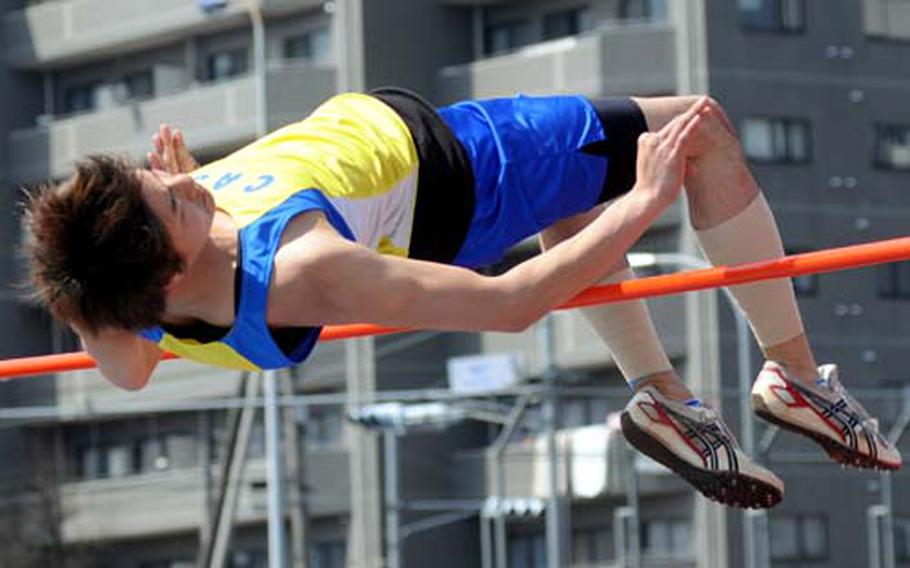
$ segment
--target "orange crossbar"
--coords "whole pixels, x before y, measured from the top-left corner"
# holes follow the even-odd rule
[[[666,295],[770,279],[836,271],[910,259],[910,237],[899,238],[813,252],[736,266],[724,266],[637,279],[609,285],[591,287],[556,309],[567,309],[613,302]],[[92,368],[97,365],[85,352],[71,353],[0,360],[0,380]],[[324,327],[319,340],[325,341],[408,331],[404,328],[393,328],[367,324]],[[174,354],[166,353],[165,359],[175,358]]]

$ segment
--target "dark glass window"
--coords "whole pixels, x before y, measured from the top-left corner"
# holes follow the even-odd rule
[[[154,80],[152,71],[148,69],[130,73],[124,76],[122,82],[124,89],[127,100],[136,100],[149,98],[154,95]]]
[[[63,109],[64,113],[74,113],[90,111],[97,107],[97,90],[100,85],[98,82],[93,82],[67,87],[64,92]]]
[[[321,62],[327,61],[330,57],[331,51],[331,47],[330,34],[328,28],[320,28],[286,38],[283,45],[283,54],[285,59]]]
[[[138,564],[139,568],[192,568],[197,565],[194,559],[187,557],[179,557],[177,558],[161,559],[150,561],[141,562]]]
[[[572,535],[572,560],[574,565],[584,566],[593,565],[599,565],[610,560],[610,556],[609,552],[611,540],[611,534],[608,528],[595,528],[593,529],[581,529],[573,530]]]
[[[772,560],[789,561],[814,561],[825,560],[828,556],[829,545],[828,538],[827,518],[821,515],[801,515],[797,516],[774,517],[770,518],[770,529],[771,541],[775,543],[771,551]]]
[[[269,568],[268,556],[265,550],[242,550],[238,551],[234,551],[231,555],[228,562],[228,568]]]
[[[527,20],[510,20],[487,25],[485,32],[485,37],[484,48],[487,55],[501,54],[515,49],[523,45],[522,34],[526,29],[529,24]]]
[[[896,262],[883,265],[879,265],[876,270],[878,297],[885,299],[899,299],[901,300],[910,299],[910,262]]]
[[[876,144],[875,162],[878,167],[896,169],[910,169],[910,125],[887,125],[881,124],[876,126]]]
[[[896,518],[894,521],[894,544],[896,560],[903,563],[910,561],[910,519],[904,518]]]
[[[806,26],[806,12],[804,0],[738,0],[741,23],[744,29],[775,31],[795,32],[804,30]]]
[[[798,276],[791,278],[796,296],[809,297],[813,297],[818,295],[819,287],[819,274],[805,274],[807,275]],[[806,252],[805,250],[795,249],[788,249],[785,254],[790,255],[800,254]]]
[[[534,533],[532,534],[515,535],[509,538],[509,564],[510,568],[544,568],[547,566],[546,557],[546,545],[545,536],[541,533]]]
[[[314,543],[311,554],[311,564],[313,568],[344,568],[346,563],[346,542],[340,541],[326,541]]]
[[[642,522],[641,533],[643,550],[650,555],[682,559],[691,558],[693,554],[692,543],[691,524],[688,519],[651,519]]]
[[[786,118],[749,118],[742,121],[741,136],[744,153],[750,159],[757,162],[776,163],[808,163],[811,159],[811,127],[809,121],[804,119]]]
[[[321,405],[310,407],[308,417],[305,423],[307,443],[314,447],[332,447],[340,445],[342,441],[344,428],[344,411],[342,407],[337,405]]]
[[[244,74],[248,71],[248,51],[246,47],[235,48],[211,53],[207,56],[206,61],[205,80],[215,82]]]
[[[668,0],[620,0],[617,5],[617,14],[620,20],[632,20],[663,21],[667,19]]]
[[[586,7],[578,7],[544,15],[543,20],[543,38],[547,40],[576,35],[591,28],[590,17],[590,8]]]

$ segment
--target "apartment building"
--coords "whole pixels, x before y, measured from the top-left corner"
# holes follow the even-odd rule
[[[395,84],[413,88],[440,105],[469,97],[562,92],[656,95],[709,92],[727,107],[792,253],[900,236],[910,205],[904,190],[910,175],[910,27],[910,5],[900,0],[740,0],[732,2],[652,0],[187,0],[0,0],[2,56],[0,60],[0,177],[8,219],[0,225],[5,243],[19,239],[14,215],[19,186],[65,176],[75,158],[109,150],[141,159],[159,122],[179,125],[202,162],[254,140],[258,130],[298,119],[335,91]],[[264,441],[257,415],[240,437],[245,380],[233,373],[170,361],[140,395],[116,392],[92,371],[0,384],[3,406],[38,407],[27,422],[5,419],[0,442],[8,459],[0,470],[20,540],[32,541],[7,562],[26,562],[38,547],[45,557],[90,566],[171,568],[195,565],[213,534],[229,455],[246,445],[245,470],[234,495],[233,538],[224,563],[235,568],[266,565]],[[377,339],[375,348],[328,344],[286,381],[297,398],[284,433],[294,441],[297,468],[287,474],[291,532],[305,533],[309,566],[381,566],[384,560],[381,501],[384,470],[378,436],[345,422],[346,408],[335,395],[354,385],[361,400],[402,389],[447,389],[447,361],[465,355],[507,353],[523,386],[536,385],[547,365],[533,330],[523,334],[446,334]],[[629,533],[639,530],[644,566],[741,566],[747,553],[742,513],[710,505],[665,471],[629,457],[612,429],[590,429],[623,405],[620,379],[609,357],[574,313],[555,315],[555,362],[560,372],[559,432],[564,565],[619,566],[629,559]],[[407,566],[480,566],[485,546],[480,534],[498,520],[485,508],[495,494],[509,499],[501,512],[509,567],[545,566],[545,523],[539,505],[549,492],[540,410],[534,403],[501,454],[505,487],[497,487],[497,462],[488,449],[503,429],[476,421],[397,438],[402,558]],[[890,521],[897,563],[910,564],[910,502],[903,474],[887,478],[833,468],[811,445],[756,425],[755,451],[788,482],[788,496],[768,517],[750,518],[774,566],[867,566]],[[839,362],[844,377],[891,429],[903,414],[910,270],[900,264],[798,279],[794,282],[819,359]],[[725,302],[709,292],[651,301],[650,306],[672,358],[695,389],[722,405],[731,425],[738,425],[736,322]],[[75,349],[72,336],[12,292],[0,294],[4,357]],[[682,206],[670,209],[637,249],[699,255]],[[6,284],[21,280],[23,271],[12,247],[3,247],[0,274]],[[256,66],[252,14],[264,15],[267,65]],[[629,523],[629,470],[637,472],[638,523]],[[513,409],[520,396],[491,397],[497,411]],[[448,524],[426,522],[434,514],[452,515]],[[532,252],[522,247],[500,269]],[[890,490],[893,516],[881,515]],[[676,269],[646,266],[642,272]]]

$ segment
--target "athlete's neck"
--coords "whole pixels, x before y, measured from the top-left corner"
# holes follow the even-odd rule
[[[180,279],[170,289],[168,293],[165,322],[184,323],[194,320],[202,320],[214,325],[229,327],[234,321],[234,276],[236,268],[238,239],[236,226],[228,216],[219,212],[215,215],[208,239],[192,264],[186,268]]]

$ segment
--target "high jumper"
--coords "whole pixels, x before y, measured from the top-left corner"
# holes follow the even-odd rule
[[[717,266],[780,258],[784,249],[771,211],[745,161],[735,131],[720,105],[709,97],[520,97],[464,102],[438,109],[403,89],[381,89],[368,94],[339,94],[306,117],[216,161],[199,168],[180,133],[164,124],[155,135],[148,170],[112,157],[94,156],[78,164],[72,178],[31,194],[26,210],[27,249],[37,295],[55,316],[71,325],[110,382],[130,390],[145,386],[164,350],[206,363],[248,370],[285,367],[305,360],[324,325],[362,322],[445,330],[521,330],[588,286],[634,279],[624,255],[663,210],[685,192],[691,221],[707,259]],[[706,496],[729,505],[770,508],[784,496],[784,482],[744,454],[719,414],[692,395],[667,358],[643,301],[637,300],[582,310],[609,350],[635,393],[622,414],[623,432],[634,446],[680,474]],[[835,365],[818,366],[807,338],[789,279],[738,285],[731,289],[767,359],[753,386],[751,401],[759,416],[816,440],[836,461],[860,467],[898,469],[900,452],[879,433],[877,422],[842,388]],[[509,247],[538,232],[543,252],[496,277],[469,270],[498,261]]]

